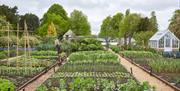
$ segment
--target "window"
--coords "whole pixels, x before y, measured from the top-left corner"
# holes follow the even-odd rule
[[[178,48],[178,39],[177,41],[174,37],[174,39],[172,39],[172,47],[174,48]]]
[[[157,48],[157,41],[153,40],[149,43],[151,43],[151,47],[153,48]]]
[[[162,37],[159,41],[159,48],[164,48],[164,37]]]

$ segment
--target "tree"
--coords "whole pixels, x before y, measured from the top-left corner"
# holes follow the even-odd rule
[[[111,30],[112,30],[112,27],[110,23],[111,23],[111,18],[112,20],[111,16],[106,17],[103,21],[102,26],[101,24],[101,29],[99,35],[100,37],[107,38],[112,37],[113,33]]]
[[[19,16],[17,10],[18,8],[15,6],[12,8],[5,5],[0,5],[0,16],[5,16],[6,19],[9,23],[10,21],[10,25],[11,23],[15,29],[16,27],[17,22],[18,24]]]
[[[150,31],[157,32],[158,30],[158,26],[156,17],[155,12],[156,11],[152,11],[151,14],[150,22],[150,26],[149,27]]]
[[[28,30],[35,31],[39,26],[40,22],[38,16],[36,16],[36,15],[31,13],[27,13],[27,14],[20,16],[20,23],[19,21],[20,25],[20,28],[23,29],[24,29],[24,21],[26,21],[27,26]]]
[[[51,36],[56,36],[57,35],[55,26],[53,22],[52,21],[50,25],[49,23],[48,30],[48,35]]]
[[[75,10],[71,13],[70,18],[70,25],[71,23],[70,27],[73,32],[77,35],[90,35],[91,33],[90,29],[90,25],[88,21],[87,16],[85,14],[84,15],[82,11]]]
[[[131,45],[131,39],[138,29],[138,26],[140,22],[140,15],[135,13],[133,13],[131,14],[129,10],[129,8],[126,12],[126,14],[121,23],[120,24],[120,31],[121,29],[120,36],[123,37],[124,37],[124,44],[127,45],[127,38],[129,38],[129,45]]]
[[[173,16],[172,17],[170,21],[169,28],[169,30],[173,32],[179,39],[180,37],[180,9],[179,9],[175,11]]]
[[[111,16],[106,17],[103,21],[102,26],[101,24],[101,29],[99,35],[100,37],[105,38],[106,44],[108,49],[109,45],[109,41],[112,36],[113,38],[113,33],[111,24],[111,20],[112,20]]]
[[[113,32],[114,35],[112,35],[116,38],[120,38],[119,34],[120,32],[120,25],[122,20],[124,16],[122,13],[118,13],[112,17],[111,24]]]
[[[142,17],[140,20],[140,22],[138,26],[138,30],[139,32],[144,31],[150,31],[149,27],[150,29],[150,21],[148,17]]]
[[[0,29],[2,29],[2,27],[7,25],[8,21],[7,23],[5,16],[0,16]]]
[[[62,6],[58,4],[55,4],[51,6],[47,12],[48,13],[45,13],[42,19],[42,22],[40,26],[37,30],[36,33],[41,36],[46,36],[48,33],[47,34],[48,30],[48,25],[52,23],[50,22],[53,22],[57,32],[57,34],[60,38],[69,28],[69,19],[68,19],[66,11],[64,10]]]
[[[143,46],[144,47],[148,47],[148,43],[150,38],[151,38],[154,33],[153,31],[141,31],[137,33],[134,35],[134,39],[135,38],[137,44]]]

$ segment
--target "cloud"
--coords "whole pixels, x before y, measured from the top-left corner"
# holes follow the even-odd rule
[[[8,5],[12,7],[14,6],[18,6],[19,10],[18,8],[20,14],[31,13],[29,12],[37,14],[41,19],[43,15],[48,9],[52,4],[57,3],[61,4],[68,13],[69,14],[75,9],[81,10],[84,13],[88,16],[88,19],[91,25],[92,33],[96,34],[99,32],[101,23],[102,23],[103,19],[109,15],[113,15],[118,12],[125,12],[126,9],[131,9],[131,12],[136,12],[141,13],[146,16],[149,16],[151,11],[155,11],[156,13],[159,26],[159,29],[167,29],[169,23],[168,21],[171,17],[175,9],[178,8],[178,0],[0,0],[0,4],[4,4]]]

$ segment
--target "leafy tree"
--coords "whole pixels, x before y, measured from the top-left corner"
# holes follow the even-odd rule
[[[150,25],[150,21],[148,17],[144,17],[140,19],[140,22],[138,26],[138,30],[136,30],[140,32],[143,31],[151,31],[149,29]]]
[[[113,17],[110,16],[106,17],[103,21],[102,26],[101,24],[101,29],[99,35],[99,36],[104,38],[108,38],[112,37],[113,33],[111,30],[112,30],[111,22],[112,18]]]
[[[36,16],[36,15],[31,13],[27,13],[27,14],[20,16],[20,28],[23,29],[24,29],[24,22],[25,20],[28,28],[28,30],[35,31],[39,26],[40,22],[38,16]]]
[[[156,11],[152,11],[151,14],[150,22],[150,26],[149,27],[150,31],[157,32],[158,30],[158,26],[156,17],[155,12]]]
[[[57,35],[55,26],[53,22],[51,22],[51,23],[48,27],[48,35],[52,36],[56,36]]]
[[[87,16],[85,14],[84,15],[82,11],[75,10],[71,13],[70,20],[71,26],[70,26],[72,31],[77,35],[90,35],[91,33],[90,29],[90,25],[88,21]]]
[[[152,36],[154,33],[153,31],[143,31],[136,33],[134,36],[135,39],[137,44],[140,45],[144,46],[142,47],[147,47],[149,42],[149,40]]]
[[[175,11],[173,16],[172,17],[170,21],[169,27],[170,31],[172,31],[179,39],[180,37],[180,9],[179,9]]]
[[[106,44],[108,48],[109,45],[109,41],[112,36],[113,38],[114,32],[113,34],[111,23],[112,18],[113,17],[110,16],[106,17],[103,21],[102,26],[101,24],[101,29],[99,35],[100,37],[105,38]]]
[[[66,12],[62,6],[58,4],[53,4],[49,9],[47,12],[47,13],[54,14],[61,16],[63,19],[68,20],[69,19]]]
[[[57,34],[59,37],[63,35],[69,28],[69,19],[68,19],[66,11],[64,10],[62,6],[58,4],[55,4],[51,6],[47,12],[48,13],[45,13],[42,19],[42,22],[40,26],[36,32],[38,35],[42,36],[46,36],[47,34],[48,29],[48,25],[52,23],[50,22],[53,22],[55,27],[57,31]]]
[[[19,16],[17,10],[18,8],[16,6],[12,8],[8,6],[4,5],[0,5],[0,16],[5,16],[7,21],[11,23],[9,24],[12,24],[15,29],[17,23],[18,23]]]
[[[6,26],[7,22],[5,16],[0,16],[0,28],[1,30],[3,26]]]
[[[120,27],[121,33],[120,31],[120,36],[124,37],[124,44],[127,45],[127,38],[129,38],[129,45],[131,45],[131,39],[138,29],[138,26],[140,22],[140,15],[135,13],[132,13],[132,15],[128,9],[126,12],[126,14],[120,25]]]
[[[119,38],[120,38],[119,34],[120,30],[120,25],[123,18],[124,17],[122,13],[118,13],[112,17],[111,24],[114,36],[114,37]],[[112,35],[112,37],[113,37],[113,36]]]

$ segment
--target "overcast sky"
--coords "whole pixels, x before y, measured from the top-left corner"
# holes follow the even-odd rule
[[[169,22],[169,20],[172,16],[175,9],[178,9],[178,5],[179,1],[177,0],[0,0],[0,5],[4,4],[12,7],[14,6],[18,6],[18,10],[19,14],[32,13],[33,13],[39,16],[39,18],[42,18],[43,14],[47,11],[50,6],[55,3],[58,3],[63,6],[66,11],[67,11],[68,15],[75,9],[81,10],[85,14],[88,16],[88,19],[91,25],[91,29],[93,34],[97,34],[100,30],[100,26],[104,18],[109,15],[113,15],[117,13],[118,12],[122,12],[124,13],[126,9],[130,9],[132,13],[133,12],[142,13],[143,15],[148,16],[150,15],[151,11],[155,11],[156,13],[157,18],[159,26],[159,29],[162,30],[167,29]]]

